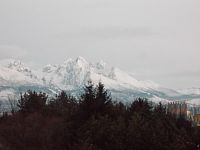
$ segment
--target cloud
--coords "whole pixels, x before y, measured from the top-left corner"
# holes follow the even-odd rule
[[[200,70],[189,70],[180,72],[174,74],[174,76],[179,77],[198,77],[199,79],[200,74]]]
[[[156,33],[152,32],[153,31],[147,28],[143,28],[125,27],[102,27],[100,28],[82,28],[81,30],[73,31],[66,32],[58,34],[56,36],[63,39],[64,38],[79,38],[96,39],[120,39],[127,38],[142,37],[146,37],[154,35],[156,35]]]
[[[12,58],[17,59],[21,59],[27,55],[27,51],[24,49],[17,46],[16,46],[0,45],[0,52],[1,56],[0,54],[0,59],[7,59]]]

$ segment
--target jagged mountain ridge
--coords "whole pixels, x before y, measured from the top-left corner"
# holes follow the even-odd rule
[[[68,59],[61,64],[57,65],[53,65],[49,64],[41,69],[37,70],[32,69],[28,67],[22,62],[17,60],[13,60],[8,63],[1,65],[0,61],[0,98],[5,97],[6,99],[6,94],[12,94],[16,95],[29,89],[39,91],[43,91],[49,94],[54,94],[62,90],[68,91],[75,95],[80,95],[83,86],[89,81],[92,81],[95,85],[100,81],[104,84],[106,88],[110,90],[114,100],[120,100],[126,102],[132,101],[135,97],[145,97],[155,102],[160,102],[158,101],[166,102],[169,100],[185,100],[200,99],[200,94],[189,94],[185,92],[177,91],[170,89],[164,88],[155,83],[151,81],[141,81],[137,80],[131,75],[123,71],[118,68],[108,66],[105,62],[101,61],[96,63],[91,63],[87,61],[82,57],[79,57],[75,59]]]
[[[157,86],[158,85],[149,82],[139,81],[135,79],[126,73],[117,68],[111,67],[112,68],[107,67],[105,63],[101,61],[95,64],[90,63],[85,60],[84,58],[80,57],[74,60],[70,59],[69,59],[62,64],[60,65],[47,65],[47,66],[43,68],[42,73],[43,71],[43,79],[46,83],[47,84],[53,84],[67,90],[69,88],[68,86],[76,87],[81,86],[85,84],[90,80],[95,83],[99,82],[100,81],[104,83],[108,88],[110,88],[114,86],[122,87],[126,87],[145,88],[156,88]]]

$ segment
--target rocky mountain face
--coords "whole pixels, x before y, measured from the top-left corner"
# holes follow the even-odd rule
[[[122,101],[127,103],[133,100],[137,97],[144,97],[156,103],[160,101],[164,103],[173,100],[186,100],[195,104],[200,102],[200,94],[199,89],[194,89],[176,90],[164,88],[161,86],[151,81],[140,81],[136,79],[130,74],[119,69],[115,67],[111,67],[102,61],[95,63],[91,63],[87,61],[83,57],[79,57],[75,59],[68,59],[61,64],[52,65],[50,64],[40,69],[35,70],[28,67],[22,62],[17,60],[13,60],[8,63],[0,63],[0,96],[1,100],[6,100],[10,96],[20,95],[18,94],[27,91],[28,89],[32,90],[45,92],[49,94],[49,95],[53,95],[62,90],[64,90],[76,96],[80,96],[83,86],[89,82],[87,81],[91,81],[95,84],[102,82],[105,86],[111,93],[113,100]]]

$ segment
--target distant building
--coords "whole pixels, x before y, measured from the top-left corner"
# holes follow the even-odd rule
[[[184,102],[171,102],[167,104],[167,113],[172,115],[176,117],[177,118],[183,117],[188,120],[191,121],[192,121],[193,126],[200,126],[200,106],[194,105],[196,106],[190,106],[189,104],[189,106]]]
[[[172,103],[168,103],[167,108],[167,113],[174,115],[176,118],[182,117],[187,118],[187,112],[188,114],[187,109],[187,104],[184,102],[170,102]]]
[[[193,121],[193,116],[192,112],[188,110],[187,113],[187,120],[192,121]]]
[[[200,114],[197,114],[193,116],[193,120],[197,126],[200,126]]]
[[[192,107],[191,106],[190,110],[193,116],[198,115],[196,114],[200,114],[200,106],[196,106],[196,105]]]

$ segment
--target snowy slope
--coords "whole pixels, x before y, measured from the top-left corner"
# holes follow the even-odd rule
[[[143,97],[148,98],[156,103],[160,101],[165,102],[165,103],[169,100],[186,100],[200,99],[200,95],[198,92],[178,91],[170,89],[164,88],[155,83],[151,81],[141,81],[136,79],[131,75],[123,71],[118,68],[108,66],[105,62],[101,61],[96,63],[91,63],[87,61],[81,57],[74,59],[68,59],[61,64],[50,64],[36,71],[30,68],[26,65],[20,61],[16,60],[4,61],[0,61],[0,97],[6,97],[7,93],[12,94],[10,93],[19,94],[20,92],[24,92],[29,89],[39,91],[43,91],[49,94],[54,94],[59,91],[64,90],[69,91],[75,95],[79,95],[82,88],[88,81],[92,81],[95,85],[100,81],[104,84],[106,88],[110,90],[114,100],[118,100],[126,102],[132,101],[135,97]]]
[[[66,60],[63,64],[59,65],[47,65],[47,66],[43,68],[43,80],[44,80],[46,84],[52,84],[60,87],[63,89],[67,89],[70,87],[74,88],[72,87],[82,86],[88,82],[90,80],[95,83],[98,83],[99,81],[103,82],[106,86],[110,88],[115,86],[115,88],[136,88],[147,89],[152,88],[154,89],[158,87],[158,85],[154,83],[142,81],[139,81],[133,78],[133,77],[117,68],[112,67],[108,68],[104,62],[99,62],[95,64],[90,63],[85,60],[84,58],[80,57],[78,57],[78,58],[74,60],[70,59]]]
[[[185,94],[196,94],[200,95],[200,88],[187,88],[189,89],[184,89],[178,90],[180,93]]]
[[[1,85],[19,84],[27,84],[32,83],[30,84],[35,84],[39,83],[39,80],[37,80],[37,77],[33,74],[32,73],[28,68],[20,68],[20,66],[12,66],[12,64],[11,64],[7,67],[0,66],[0,81]]]

